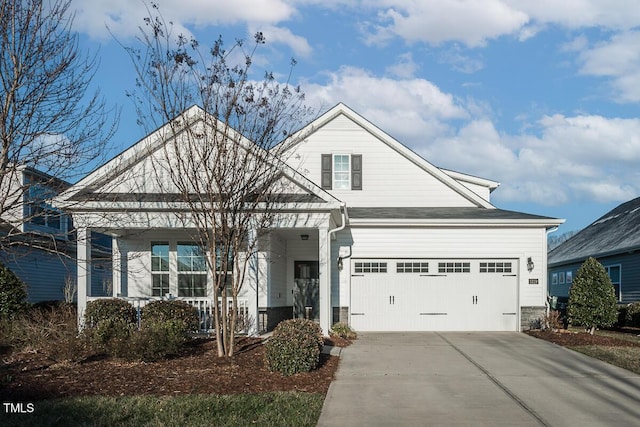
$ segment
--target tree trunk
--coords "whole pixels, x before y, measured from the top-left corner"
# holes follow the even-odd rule
[[[219,291],[217,285],[214,285],[213,299],[214,317],[214,321],[213,325],[215,329],[217,349],[218,353],[218,357],[224,357],[224,348],[223,346],[221,328],[219,327],[220,323],[220,310],[218,304],[218,293]]]

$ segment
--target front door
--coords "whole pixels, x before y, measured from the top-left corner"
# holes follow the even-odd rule
[[[318,261],[295,261],[294,266],[295,271],[294,278],[295,283],[294,290],[294,318],[308,318],[314,320],[319,320],[319,265]]]

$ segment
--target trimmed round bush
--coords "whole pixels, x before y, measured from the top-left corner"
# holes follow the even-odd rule
[[[625,318],[626,322],[625,323],[626,326],[636,327],[640,327],[640,302],[634,302],[627,305],[626,309]]]
[[[26,302],[27,295],[26,286],[9,268],[0,263],[0,319],[11,319],[17,314],[26,309],[28,305]]]
[[[92,327],[103,321],[121,321],[128,324],[137,324],[137,316],[136,309],[125,300],[114,298],[105,298],[91,301],[87,303],[84,315],[85,327]]]
[[[141,327],[144,328],[151,324],[166,323],[165,327],[171,326],[177,332],[186,335],[197,331],[199,327],[198,313],[196,308],[183,301],[171,300],[158,300],[150,303],[143,307],[141,318]]]
[[[109,352],[109,348],[113,346],[118,347],[117,341],[125,341],[137,327],[137,318],[136,309],[130,304],[124,300],[113,298],[95,300],[88,302],[84,315],[84,321],[85,333],[94,344],[105,349]]]
[[[265,362],[270,370],[279,372],[287,376],[302,372],[308,372],[318,367],[320,353],[324,342],[321,329],[317,323],[307,319],[290,319],[279,323],[266,344]]]

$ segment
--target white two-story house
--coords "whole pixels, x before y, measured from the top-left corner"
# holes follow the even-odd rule
[[[499,186],[495,181],[437,168],[342,103],[336,105],[299,132],[305,137],[289,149],[282,172],[305,202],[282,207],[285,219],[275,224],[261,243],[254,270],[246,277],[241,296],[241,307],[251,320],[251,333],[273,328],[280,320],[301,315],[316,319],[326,333],[334,322],[348,322],[356,331],[517,331],[543,313],[547,293],[546,232],[564,221],[558,219],[498,209],[490,201],[491,192]],[[187,226],[176,225],[175,214],[142,182],[112,185],[127,176],[139,181],[143,174],[126,172],[152,170],[150,163],[162,160],[153,154],[164,144],[162,128],[136,144],[64,192],[55,203],[73,214],[78,233],[78,300],[80,311],[92,297],[89,238],[91,230],[112,235],[113,259],[113,295],[137,302],[173,296],[203,308],[210,302],[211,280],[206,271],[184,271],[186,257],[200,256]],[[150,194],[132,197],[130,188],[142,189]],[[184,113],[195,117],[203,113],[197,106]],[[192,266],[204,264],[187,259]]]

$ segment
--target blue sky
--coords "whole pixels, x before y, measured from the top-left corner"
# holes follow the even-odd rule
[[[499,208],[563,218],[567,220],[557,233],[581,229],[621,202],[640,196],[640,8],[635,0],[404,0],[157,0],[164,17],[173,22],[177,32],[194,35],[202,44],[210,44],[220,34],[229,42],[237,38],[250,40],[256,31],[263,31],[268,43],[257,55],[255,68],[266,68],[284,77],[291,57],[297,59],[293,81],[300,83],[310,106],[324,110],[342,101],[435,165],[501,182],[491,201]],[[119,129],[110,146],[114,154],[144,136],[125,92],[134,89],[134,76],[129,57],[108,32],[107,27],[124,45],[133,45],[146,11],[142,0],[72,0],[76,10],[75,29],[80,32],[82,47],[98,53],[100,64],[95,80],[109,103],[123,108]]]

